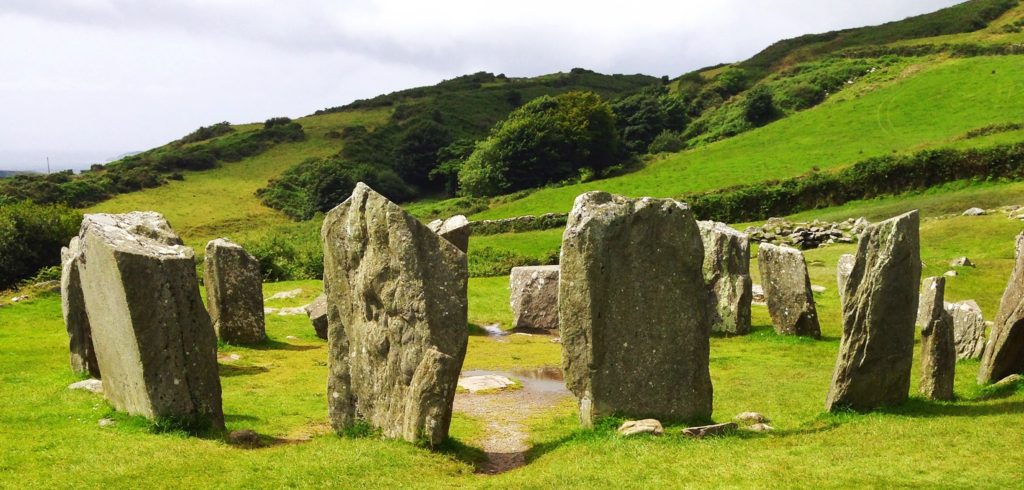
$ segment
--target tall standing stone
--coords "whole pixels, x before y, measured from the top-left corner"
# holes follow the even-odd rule
[[[444,441],[448,435],[456,386],[468,343],[467,304],[468,267],[466,254],[366,185],[359,182],[349,198],[326,215],[322,230],[325,260],[324,283],[327,300],[329,359],[328,399],[331,424],[338,433],[363,421],[381,430],[385,436],[413,442],[423,440],[435,445]]]
[[[85,215],[79,237],[82,250],[79,268],[86,309],[90,322],[105,395],[115,408],[152,419],[163,419],[187,426],[221,428],[224,423],[221,402],[221,388],[218,372],[216,335],[199,293],[194,252],[184,245],[161,214],[150,212],[135,212],[121,215],[99,214]]]
[[[87,374],[99,379],[101,375],[94,351],[90,322],[86,311],[79,270],[79,262],[81,254],[80,242],[78,237],[72,237],[68,247],[63,247],[61,252],[62,260],[61,287],[62,313],[69,339],[70,363],[73,372],[80,374]]]
[[[749,333],[751,321],[752,281],[750,275],[750,260],[749,241],[747,235],[736,230],[723,223],[708,221],[698,221],[705,252],[703,266],[704,279],[709,291],[709,318],[713,332],[741,335]]]
[[[1024,232],[1016,239],[1016,262],[1007,287],[1002,297],[999,310],[981,361],[978,377],[978,382],[982,384],[998,381],[1007,376],[1024,372]]]
[[[562,238],[559,309],[565,379],[567,386],[578,398],[582,423],[589,427],[597,417],[615,414],[633,418],[654,418],[667,421],[709,418],[712,412],[712,387],[709,371],[710,326],[707,319],[707,291],[702,278],[703,246],[696,222],[688,205],[669,199],[630,199],[601,192],[590,192],[577,197]]]
[[[510,277],[510,304],[513,315],[513,328],[529,328],[549,330],[557,330],[559,325],[558,320],[559,265],[539,266],[516,267],[511,270]]]
[[[204,282],[207,293],[208,310],[216,332],[222,341],[233,344],[258,344],[266,339],[262,281],[259,261],[240,246],[222,237],[209,242],[205,248]]]
[[[919,246],[919,217],[916,210],[906,214],[869,226],[861,236],[854,266],[843,293],[843,334],[826,406],[829,411],[845,408],[863,411],[904,402],[908,398],[913,357],[915,325],[921,269]]]
[[[925,279],[923,289],[920,296],[917,323],[920,328],[921,336],[920,360],[921,366],[920,391],[927,399],[953,401],[956,360],[957,362],[953,331],[953,319],[944,308],[944,295],[945,277],[933,277]]]
[[[445,220],[437,220],[430,222],[427,226],[433,231],[453,244],[464,253],[468,253],[469,241],[471,233],[471,228],[470,223],[466,217],[462,215],[457,215]]]
[[[820,327],[806,264],[802,252],[793,248],[763,243],[759,245],[758,260],[766,301],[776,332],[781,335],[791,335],[808,336],[816,338],[820,337]]]
[[[984,352],[986,323],[979,305],[973,299],[961,302],[953,303],[945,303],[946,311],[953,317],[954,340],[958,359],[980,359]]]
[[[844,300],[843,296],[846,284],[852,272],[856,257],[851,254],[845,254],[839,257],[837,268],[837,288],[840,299],[840,306]]]

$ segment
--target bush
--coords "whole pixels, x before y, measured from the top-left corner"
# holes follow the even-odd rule
[[[276,281],[312,279],[320,279],[323,275],[323,250],[320,240],[320,224],[322,220],[319,219],[306,223],[300,228],[276,229],[270,231],[262,237],[244,242],[242,246],[259,261],[264,282]]]
[[[516,253],[512,251],[495,249],[491,247],[480,247],[472,250],[469,256],[469,277],[486,277],[505,276],[509,275],[513,267],[543,265],[554,265],[558,263],[559,254],[557,250],[548,254],[545,258],[541,259]]]
[[[201,127],[177,141],[178,144],[184,144],[193,143],[210,139],[215,137],[234,132],[235,130],[230,124],[229,122],[224,121],[207,127],[205,126]]]
[[[42,268],[60,264],[60,251],[79,230],[82,218],[80,213],[60,205],[41,205],[26,201],[0,206],[0,289],[12,287],[21,280],[31,277]]]
[[[744,115],[747,121],[758,126],[766,124],[776,118],[778,112],[775,106],[772,94],[769,88],[763,85],[759,85],[750,91],[747,95],[744,110]]]
[[[570,92],[553,97],[542,96],[513,111],[506,120],[496,125],[488,138],[478,143],[458,174],[462,193],[473,196],[490,196],[544,185],[577,176],[581,169],[588,169],[596,173],[615,163],[622,156],[619,136],[609,104],[592,92]]]
[[[672,153],[682,151],[685,147],[685,141],[680,134],[668,130],[664,130],[652,141],[647,151],[652,154],[661,153]]]

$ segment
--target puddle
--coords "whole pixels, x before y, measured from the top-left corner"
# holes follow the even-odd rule
[[[555,367],[542,367],[538,368],[517,368],[506,371],[478,370],[462,371],[461,377],[493,375],[508,377],[522,384],[522,390],[527,392],[541,394],[568,394],[569,392],[565,386],[563,374],[561,368]]]
[[[490,325],[486,325],[481,328],[486,332],[489,337],[503,337],[508,335],[508,332],[504,331],[499,324],[494,324]]]

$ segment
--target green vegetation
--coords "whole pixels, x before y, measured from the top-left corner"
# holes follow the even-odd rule
[[[79,212],[57,205],[38,205],[27,201],[18,203],[0,205],[0,290],[12,287],[19,281],[33,276],[42,268],[59,264],[61,248],[67,245],[71,238],[77,235],[82,217]]]

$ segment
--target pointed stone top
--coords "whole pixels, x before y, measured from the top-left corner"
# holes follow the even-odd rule
[[[722,234],[740,238],[747,238],[748,235],[735,229],[724,223],[712,221],[697,221],[698,225],[702,231],[713,231]]]

